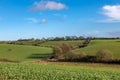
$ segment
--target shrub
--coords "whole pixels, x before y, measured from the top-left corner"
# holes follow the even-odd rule
[[[77,58],[80,59],[81,59],[87,56],[87,54],[83,52],[82,52],[78,54],[77,53]]]
[[[85,57],[87,56],[84,52],[78,53],[73,52],[75,51],[71,51],[70,54],[72,54],[72,59],[76,60],[80,60]]]
[[[73,53],[70,53],[73,48],[70,44],[66,43],[62,43],[62,44],[57,45],[54,47],[53,48],[53,53],[55,58],[62,59],[66,59],[69,54],[69,56]]]
[[[76,59],[76,55],[74,54],[77,54],[73,51],[71,51],[65,54],[64,55],[64,59],[67,60],[72,60]]]
[[[55,58],[60,58],[60,56],[61,56],[63,52],[61,48],[59,46],[55,46],[54,48],[53,46],[53,53]]]
[[[58,46],[62,49],[63,53],[66,53],[71,51],[72,50],[72,46],[70,44],[66,43],[63,43]]]
[[[108,61],[112,60],[113,56],[112,57],[112,52],[108,50],[101,50],[97,52],[96,56],[96,60],[99,61]]]

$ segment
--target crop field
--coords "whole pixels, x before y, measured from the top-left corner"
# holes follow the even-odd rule
[[[67,66],[57,65],[41,64],[37,65],[29,64],[25,64],[9,63],[0,63],[0,80],[119,80],[120,78],[120,70],[114,69],[116,70],[112,69],[96,68],[95,69],[93,68],[78,67],[74,66]]]
[[[9,59],[20,61],[35,60],[39,60],[39,59],[47,57],[51,55],[52,51],[52,49],[50,48],[41,47],[29,46],[18,45],[4,44],[0,44],[0,58],[4,58]]]
[[[85,52],[83,53],[94,55],[100,50],[108,50],[114,54],[112,55],[116,58],[120,58],[120,40],[91,40],[93,41],[89,44],[91,45],[86,46],[88,47],[77,49],[76,52],[80,53],[81,52]]]

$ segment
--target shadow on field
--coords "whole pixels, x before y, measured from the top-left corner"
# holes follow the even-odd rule
[[[41,59],[50,57],[52,54],[45,53],[39,54],[41,53],[35,53],[31,55],[27,58],[36,59]]]

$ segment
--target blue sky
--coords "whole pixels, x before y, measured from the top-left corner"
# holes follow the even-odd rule
[[[74,36],[72,35],[80,36],[84,35],[85,36],[107,37],[120,37],[120,0],[0,0],[0,40],[16,40],[22,38],[39,38],[46,37],[65,36]]]

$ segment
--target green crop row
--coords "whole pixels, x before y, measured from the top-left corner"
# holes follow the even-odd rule
[[[40,65],[30,64],[26,64],[10,63],[0,63],[0,80],[120,80],[120,71],[118,70],[112,70],[106,69],[108,70],[102,69],[98,69],[88,68],[80,67],[66,66],[56,65],[44,64]]]

